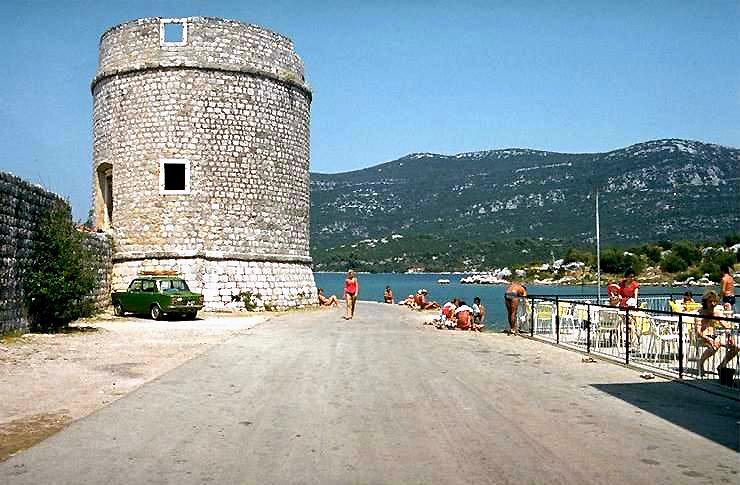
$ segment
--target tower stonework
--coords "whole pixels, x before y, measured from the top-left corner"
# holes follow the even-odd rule
[[[289,39],[260,27],[236,21],[202,17],[176,19],[144,18],[117,25],[101,36],[98,69],[92,84],[93,101],[93,218],[97,227],[112,231],[114,238],[113,290],[124,289],[140,271],[176,270],[187,280],[192,289],[203,292],[206,308],[215,309],[229,305],[237,294],[247,291],[259,297],[258,304],[281,308],[315,304],[316,292],[309,253],[309,123],[311,92],[304,79],[303,64]]]

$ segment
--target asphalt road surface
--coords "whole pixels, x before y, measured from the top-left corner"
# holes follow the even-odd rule
[[[591,483],[740,483],[738,449],[739,403],[661,379],[644,381],[636,371],[605,363],[581,363],[582,355],[522,338],[499,334],[441,331],[419,324],[419,315],[397,307],[360,302],[355,320],[343,321],[340,310],[290,313],[250,329],[29,449],[0,464],[0,484],[192,484],[287,483],[324,484]]]

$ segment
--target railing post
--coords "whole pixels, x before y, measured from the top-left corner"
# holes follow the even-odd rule
[[[629,317],[629,307],[627,307],[625,314],[625,363],[629,366],[629,358],[630,350],[629,346],[630,340]]]
[[[535,315],[536,306],[536,302],[533,298],[532,301],[531,309],[530,322],[530,336],[533,337],[534,335]]]
[[[587,304],[587,328],[586,326],[587,334],[587,353],[590,353],[591,339],[591,319],[590,306],[591,305]]]
[[[555,321],[556,343],[560,344],[559,343],[560,339],[559,328],[560,324],[559,309],[559,298],[557,295],[555,298]]]
[[[683,379],[683,370],[684,372],[683,363],[684,352],[683,343],[683,325],[682,314],[679,313],[678,320],[678,335],[679,339],[678,344],[678,365],[679,379]]]

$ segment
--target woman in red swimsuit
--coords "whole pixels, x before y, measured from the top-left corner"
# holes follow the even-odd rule
[[[353,270],[349,270],[344,285],[344,293],[347,309],[345,317],[346,320],[352,319],[354,315],[355,306],[359,291],[359,284],[355,273]]]
[[[624,275],[624,279],[619,283],[621,301],[620,302],[620,307],[628,307],[628,300],[634,299],[634,307],[638,307],[638,298],[639,284],[635,278],[635,273],[631,270],[627,270]]]

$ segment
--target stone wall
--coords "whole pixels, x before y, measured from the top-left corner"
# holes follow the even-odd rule
[[[94,81],[119,73],[150,68],[190,66],[268,75],[305,87],[303,62],[295,52],[293,44],[289,38],[256,25],[249,24],[234,20],[208,17],[191,17],[178,19],[186,25],[186,45],[162,45],[160,29],[162,18],[145,18],[133,20],[113,27],[101,35],[98,72]]]
[[[23,291],[22,286],[23,270],[30,263],[34,246],[34,240],[45,212],[55,203],[64,202],[59,196],[7,173],[0,172],[0,333],[16,330],[27,331],[28,321],[23,302]],[[85,234],[84,244],[93,252],[98,279],[95,294],[91,296],[98,308],[107,306],[110,297],[111,259],[111,240],[108,236],[95,234]]]
[[[289,39],[261,27],[230,20],[202,17],[177,19],[186,31],[178,46],[162,43],[164,19],[154,18],[139,19],[114,27],[102,35],[98,70],[93,82],[93,192],[95,221],[113,233],[115,241],[113,290],[123,290],[139,270],[175,266],[195,289],[203,289],[208,308],[226,306],[237,289],[253,289],[261,282],[266,304],[277,307],[301,306],[311,301],[298,296],[309,290],[315,303],[315,285],[309,263],[309,125],[311,93],[304,80],[303,64]],[[186,166],[186,189],[175,193],[163,189],[164,164],[174,161]],[[102,188],[103,174],[111,174]],[[107,194],[113,194],[106,206]]]
[[[113,289],[125,289],[132,280],[142,271],[175,271],[186,280],[191,290],[202,293],[206,310],[217,310],[242,307],[236,301],[235,297],[243,292],[248,292],[257,297],[255,302],[258,310],[264,310],[268,306],[278,309],[315,304],[317,292],[310,267],[304,264],[271,262],[222,260],[214,260],[198,257],[196,258],[158,258],[121,262],[116,263],[113,281]]]
[[[280,83],[232,73],[179,70],[148,72],[106,79],[97,85],[94,106],[94,161],[112,165],[113,195],[113,229],[115,234],[117,258],[150,256],[155,253],[190,256],[211,254],[266,257],[278,255],[308,261],[309,183],[308,99]],[[160,162],[163,158],[188,160],[190,168],[190,191],[186,194],[161,194],[160,189]]]
[[[91,265],[96,276],[96,285],[92,293],[89,298],[94,305],[95,309],[99,311],[104,309],[111,304],[112,273],[113,265],[112,259],[113,247],[113,239],[109,234],[101,233],[90,233],[84,232],[83,245],[90,253],[92,257]]]

